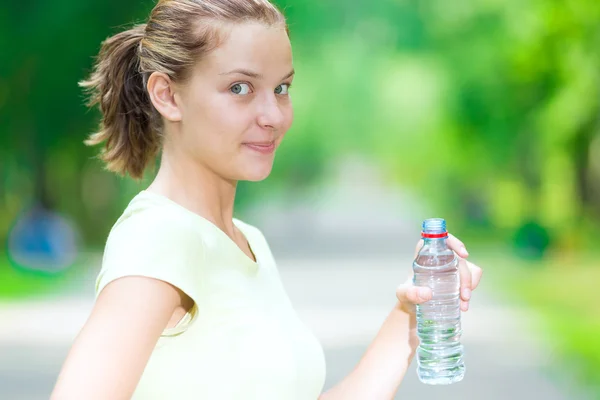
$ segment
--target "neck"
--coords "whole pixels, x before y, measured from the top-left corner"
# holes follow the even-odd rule
[[[209,168],[188,156],[164,149],[159,170],[154,180],[147,190],[163,195],[205,218],[213,223],[229,235],[234,236],[234,228],[232,220],[237,182],[225,179]]]

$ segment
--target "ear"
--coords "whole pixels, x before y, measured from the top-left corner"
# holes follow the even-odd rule
[[[174,85],[169,76],[161,72],[153,72],[148,79],[147,85],[147,89],[152,103],[159,113],[166,119],[172,122],[177,122],[182,120],[181,111],[175,99]]]

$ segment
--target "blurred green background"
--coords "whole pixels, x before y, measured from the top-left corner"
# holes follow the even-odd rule
[[[565,361],[577,365],[577,378],[586,383],[600,382],[600,267],[597,237],[600,232],[600,3],[596,0],[468,0],[459,2],[386,0],[282,0],[278,2],[289,20],[297,75],[291,92],[295,108],[295,122],[278,154],[272,175],[264,183],[239,183],[237,213],[243,217],[245,210],[269,197],[302,198],[302,193],[328,186],[328,173],[343,157],[357,157],[377,167],[386,185],[400,187],[416,196],[429,210],[448,219],[451,230],[464,240],[486,270],[487,278],[495,281],[495,290],[541,316],[548,325]],[[6,250],[9,236],[22,213],[40,202],[59,213],[78,230],[77,242],[85,251],[100,252],[108,231],[129,200],[152,180],[152,170],[140,183],[105,172],[96,157],[98,149],[85,147],[82,142],[97,126],[99,113],[87,110],[77,82],[87,76],[102,39],[125,28],[129,22],[145,20],[154,3],[149,1],[37,1],[5,2],[0,9],[0,297],[6,301],[60,289],[78,269],[72,268],[53,273],[32,271],[16,262]]]

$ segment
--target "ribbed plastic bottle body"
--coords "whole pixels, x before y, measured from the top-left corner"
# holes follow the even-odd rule
[[[462,380],[465,372],[465,367],[463,359],[463,347],[460,342],[461,333],[460,306],[460,280],[458,272],[458,260],[454,253],[446,246],[445,237],[424,238],[425,244],[417,256],[413,264],[415,286],[427,286],[431,288],[433,295],[431,300],[417,306],[417,330],[420,342],[417,352],[418,367],[417,372],[420,380],[425,383],[434,385],[449,384]],[[443,232],[434,232],[432,236],[441,236],[445,230],[445,221],[443,227]],[[424,234],[428,231],[426,220],[424,224]],[[441,227],[436,230],[441,231]]]

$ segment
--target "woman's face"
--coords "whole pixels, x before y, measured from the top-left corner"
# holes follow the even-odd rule
[[[292,123],[293,113],[291,101],[288,90],[293,78],[292,52],[289,39],[283,26],[268,26],[257,23],[245,23],[232,26],[225,37],[225,41],[198,63],[180,95],[181,128],[176,139],[179,154],[183,153],[226,179],[256,181],[265,179],[271,171],[275,152]]]

